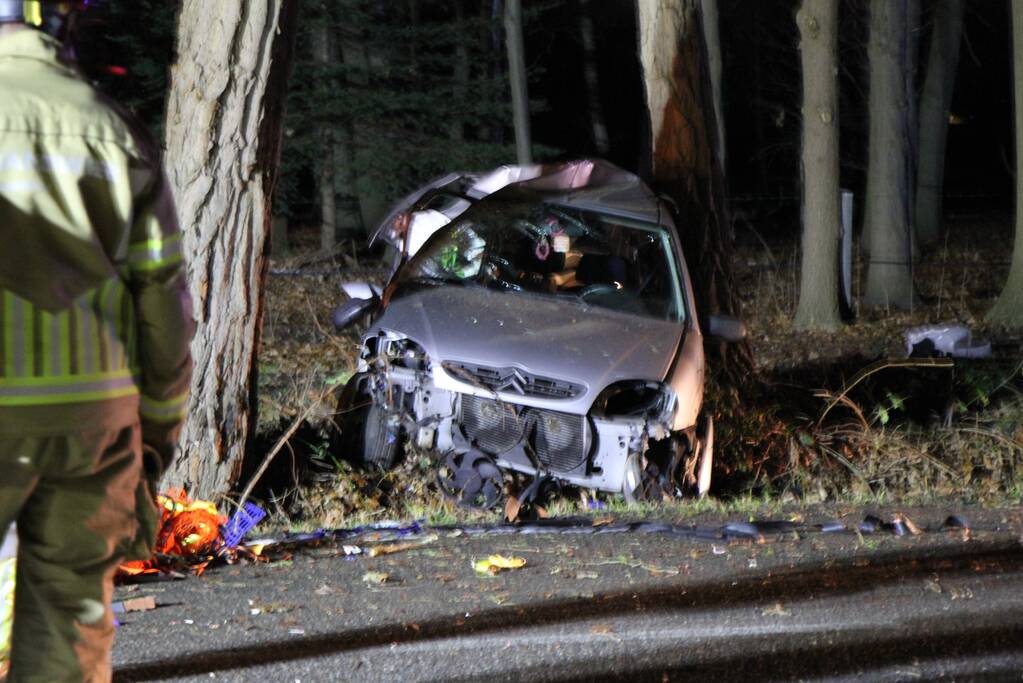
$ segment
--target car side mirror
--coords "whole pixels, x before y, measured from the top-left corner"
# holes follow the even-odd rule
[[[340,332],[363,318],[379,304],[380,290],[372,285],[365,283],[343,283],[340,288],[348,295],[349,299],[336,307],[331,315],[331,321],[336,331]]]
[[[709,316],[708,327],[708,331],[709,335],[720,339],[727,342],[739,342],[746,338],[747,334],[747,329],[745,323],[737,317],[721,314]]]
[[[380,302],[377,298],[371,299],[350,299],[342,303],[335,308],[331,315],[331,321],[336,331],[340,332],[362,319]]]

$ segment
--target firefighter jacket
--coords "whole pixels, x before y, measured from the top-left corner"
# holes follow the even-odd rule
[[[191,370],[189,346],[194,327],[184,273],[181,237],[171,196],[159,162],[156,147],[131,121],[59,58],[60,43],[43,33],[27,29],[0,38],[0,409],[0,433],[38,435],[122,427],[141,418],[144,440],[158,447],[171,443],[185,414]]]

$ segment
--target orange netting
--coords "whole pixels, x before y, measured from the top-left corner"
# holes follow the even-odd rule
[[[168,563],[161,558],[167,557],[178,558],[189,564],[200,574],[212,554],[217,551],[221,542],[221,526],[227,523],[227,517],[220,515],[211,502],[191,500],[182,489],[170,489],[157,498],[162,511],[161,523],[154,549],[154,557],[148,560],[125,562],[119,568],[121,574],[129,576],[157,572]]]

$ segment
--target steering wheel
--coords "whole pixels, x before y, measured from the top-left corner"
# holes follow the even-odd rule
[[[505,290],[522,291],[522,287],[510,280],[517,279],[513,268],[507,260],[501,257],[495,256],[489,256],[485,269],[486,275],[490,278],[487,284],[494,285]],[[504,279],[509,275],[511,279]]]
[[[576,294],[580,299],[585,300],[589,297],[610,294],[619,291],[619,289],[616,285],[604,283],[596,283],[585,286]]]

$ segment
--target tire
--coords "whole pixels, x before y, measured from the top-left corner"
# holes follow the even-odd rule
[[[340,458],[347,460],[358,466],[384,470],[392,468],[398,461],[403,451],[402,435],[398,429],[388,426],[386,411],[374,403],[353,410],[350,407],[339,422],[339,435],[336,442],[335,451]]]
[[[364,465],[384,470],[390,469],[396,465],[403,449],[400,428],[388,424],[388,414],[384,409],[374,403],[367,410],[363,424],[361,458]]]

